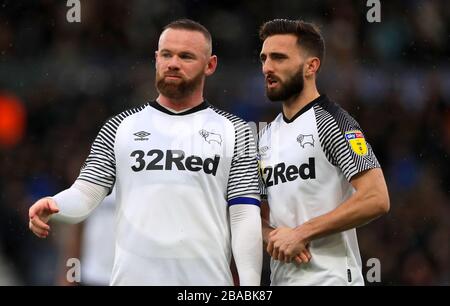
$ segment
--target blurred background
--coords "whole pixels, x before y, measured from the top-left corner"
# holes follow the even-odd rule
[[[212,34],[214,52],[219,58],[219,69],[207,81],[206,98],[214,105],[254,122],[271,122],[282,106],[265,99],[259,55],[261,45],[257,32],[262,22],[275,18],[290,18],[316,22],[322,30],[327,46],[326,60],[319,76],[319,91],[339,103],[359,121],[384,170],[391,197],[391,211],[385,216],[357,230],[364,266],[369,258],[379,258],[381,265],[381,285],[450,285],[450,158],[450,0],[381,1],[381,23],[369,23],[366,18],[367,10],[366,1],[295,1],[289,0],[251,1],[111,0],[81,0],[81,23],[69,23],[65,17],[69,8],[64,0],[4,1],[0,2],[0,285],[57,285],[60,271],[65,269],[61,245],[73,238],[63,230],[54,230],[49,239],[39,240],[28,229],[28,209],[35,200],[69,187],[75,179],[97,133],[106,119],[126,109],[154,99],[154,53],[161,27],[180,17],[192,18],[206,26]],[[264,279],[266,285],[269,271],[266,265]]]

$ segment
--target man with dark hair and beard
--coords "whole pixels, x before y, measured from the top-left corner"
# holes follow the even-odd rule
[[[211,34],[201,24],[182,18],[167,25],[160,36],[156,58],[156,84],[159,94],[155,101],[124,112],[108,120],[100,131],[75,183],[69,188],[54,196],[41,199],[29,209],[29,227],[38,237],[47,238],[50,228],[48,222],[50,218],[72,223],[81,222],[99,204],[115,185],[117,203],[115,257],[111,280],[112,285],[234,285],[229,262],[233,253],[241,285],[259,285],[262,265],[262,244],[256,144],[249,126],[241,119],[217,109],[204,100],[203,91],[206,77],[214,73],[218,58],[212,54]]]
[[[364,285],[361,262],[355,229],[386,213],[389,209],[389,197],[382,170],[358,123],[345,111],[316,89],[316,77],[324,57],[325,46],[323,38],[315,25],[303,21],[278,19],[267,22],[260,28],[260,37],[263,43],[260,55],[265,82],[266,94],[270,100],[282,102],[282,112],[260,132],[259,147],[262,197],[267,199],[261,206],[263,222],[263,239],[271,259],[271,285]]]

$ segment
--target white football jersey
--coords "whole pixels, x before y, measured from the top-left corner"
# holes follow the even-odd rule
[[[380,166],[369,144],[365,142],[363,134],[357,122],[345,111],[326,97],[322,95],[303,108],[290,121],[281,114],[261,131],[259,141],[259,151],[262,194],[267,197],[270,208],[270,222],[273,227],[296,227],[315,217],[325,214],[333,210],[350,197],[354,190],[349,181],[355,174]],[[352,229],[312,241],[310,245],[312,260],[307,264],[283,263],[271,259],[271,285],[364,285],[361,262],[355,229]]]
[[[184,112],[174,113],[154,102],[124,112],[110,119],[102,128],[92,146],[91,151],[78,178],[110,188],[115,184],[117,205],[115,258],[111,281],[112,285],[234,285],[230,271],[231,245],[228,206],[235,204],[259,205],[258,171],[254,138],[248,125],[241,119],[212,107],[205,101],[200,105]]]

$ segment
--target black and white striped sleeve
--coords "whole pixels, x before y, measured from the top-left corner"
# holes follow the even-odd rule
[[[78,179],[84,180],[107,188],[111,191],[114,185],[116,177],[116,162],[114,150],[114,145],[117,131],[123,120],[136,113],[141,111],[149,105],[149,103],[124,111],[108,120],[103,126],[92,144],[90,153],[82,167]]]
[[[366,142],[363,132],[358,124],[345,110],[334,104],[330,104],[325,108],[319,105],[314,106],[316,117],[319,136],[322,148],[329,162],[335,166],[340,168],[348,181],[355,175],[366,170],[381,167],[369,143]]]
[[[82,167],[78,179],[90,182],[110,189],[111,190],[115,182],[116,170],[114,147],[115,135],[120,122],[121,121],[114,117],[107,121],[101,129],[91,147],[90,153]]]
[[[228,183],[228,189],[227,191],[229,204],[231,205],[235,202],[241,204],[255,204],[259,205],[259,182],[258,165],[255,140],[249,125],[242,120],[238,119],[234,122],[235,132],[235,143],[234,152],[232,160]],[[252,201],[256,203],[246,203],[248,202],[252,202],[251,198],[242,198],[251,195],[258,195],[258,201]]]

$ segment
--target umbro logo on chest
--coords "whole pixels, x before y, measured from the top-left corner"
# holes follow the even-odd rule
[[[147,137],[151,135],[151,133],[144,131],[140,131],[133,134],[134,135],[137,137],[133,140],[138,141],[145,141],[150,139]]]

